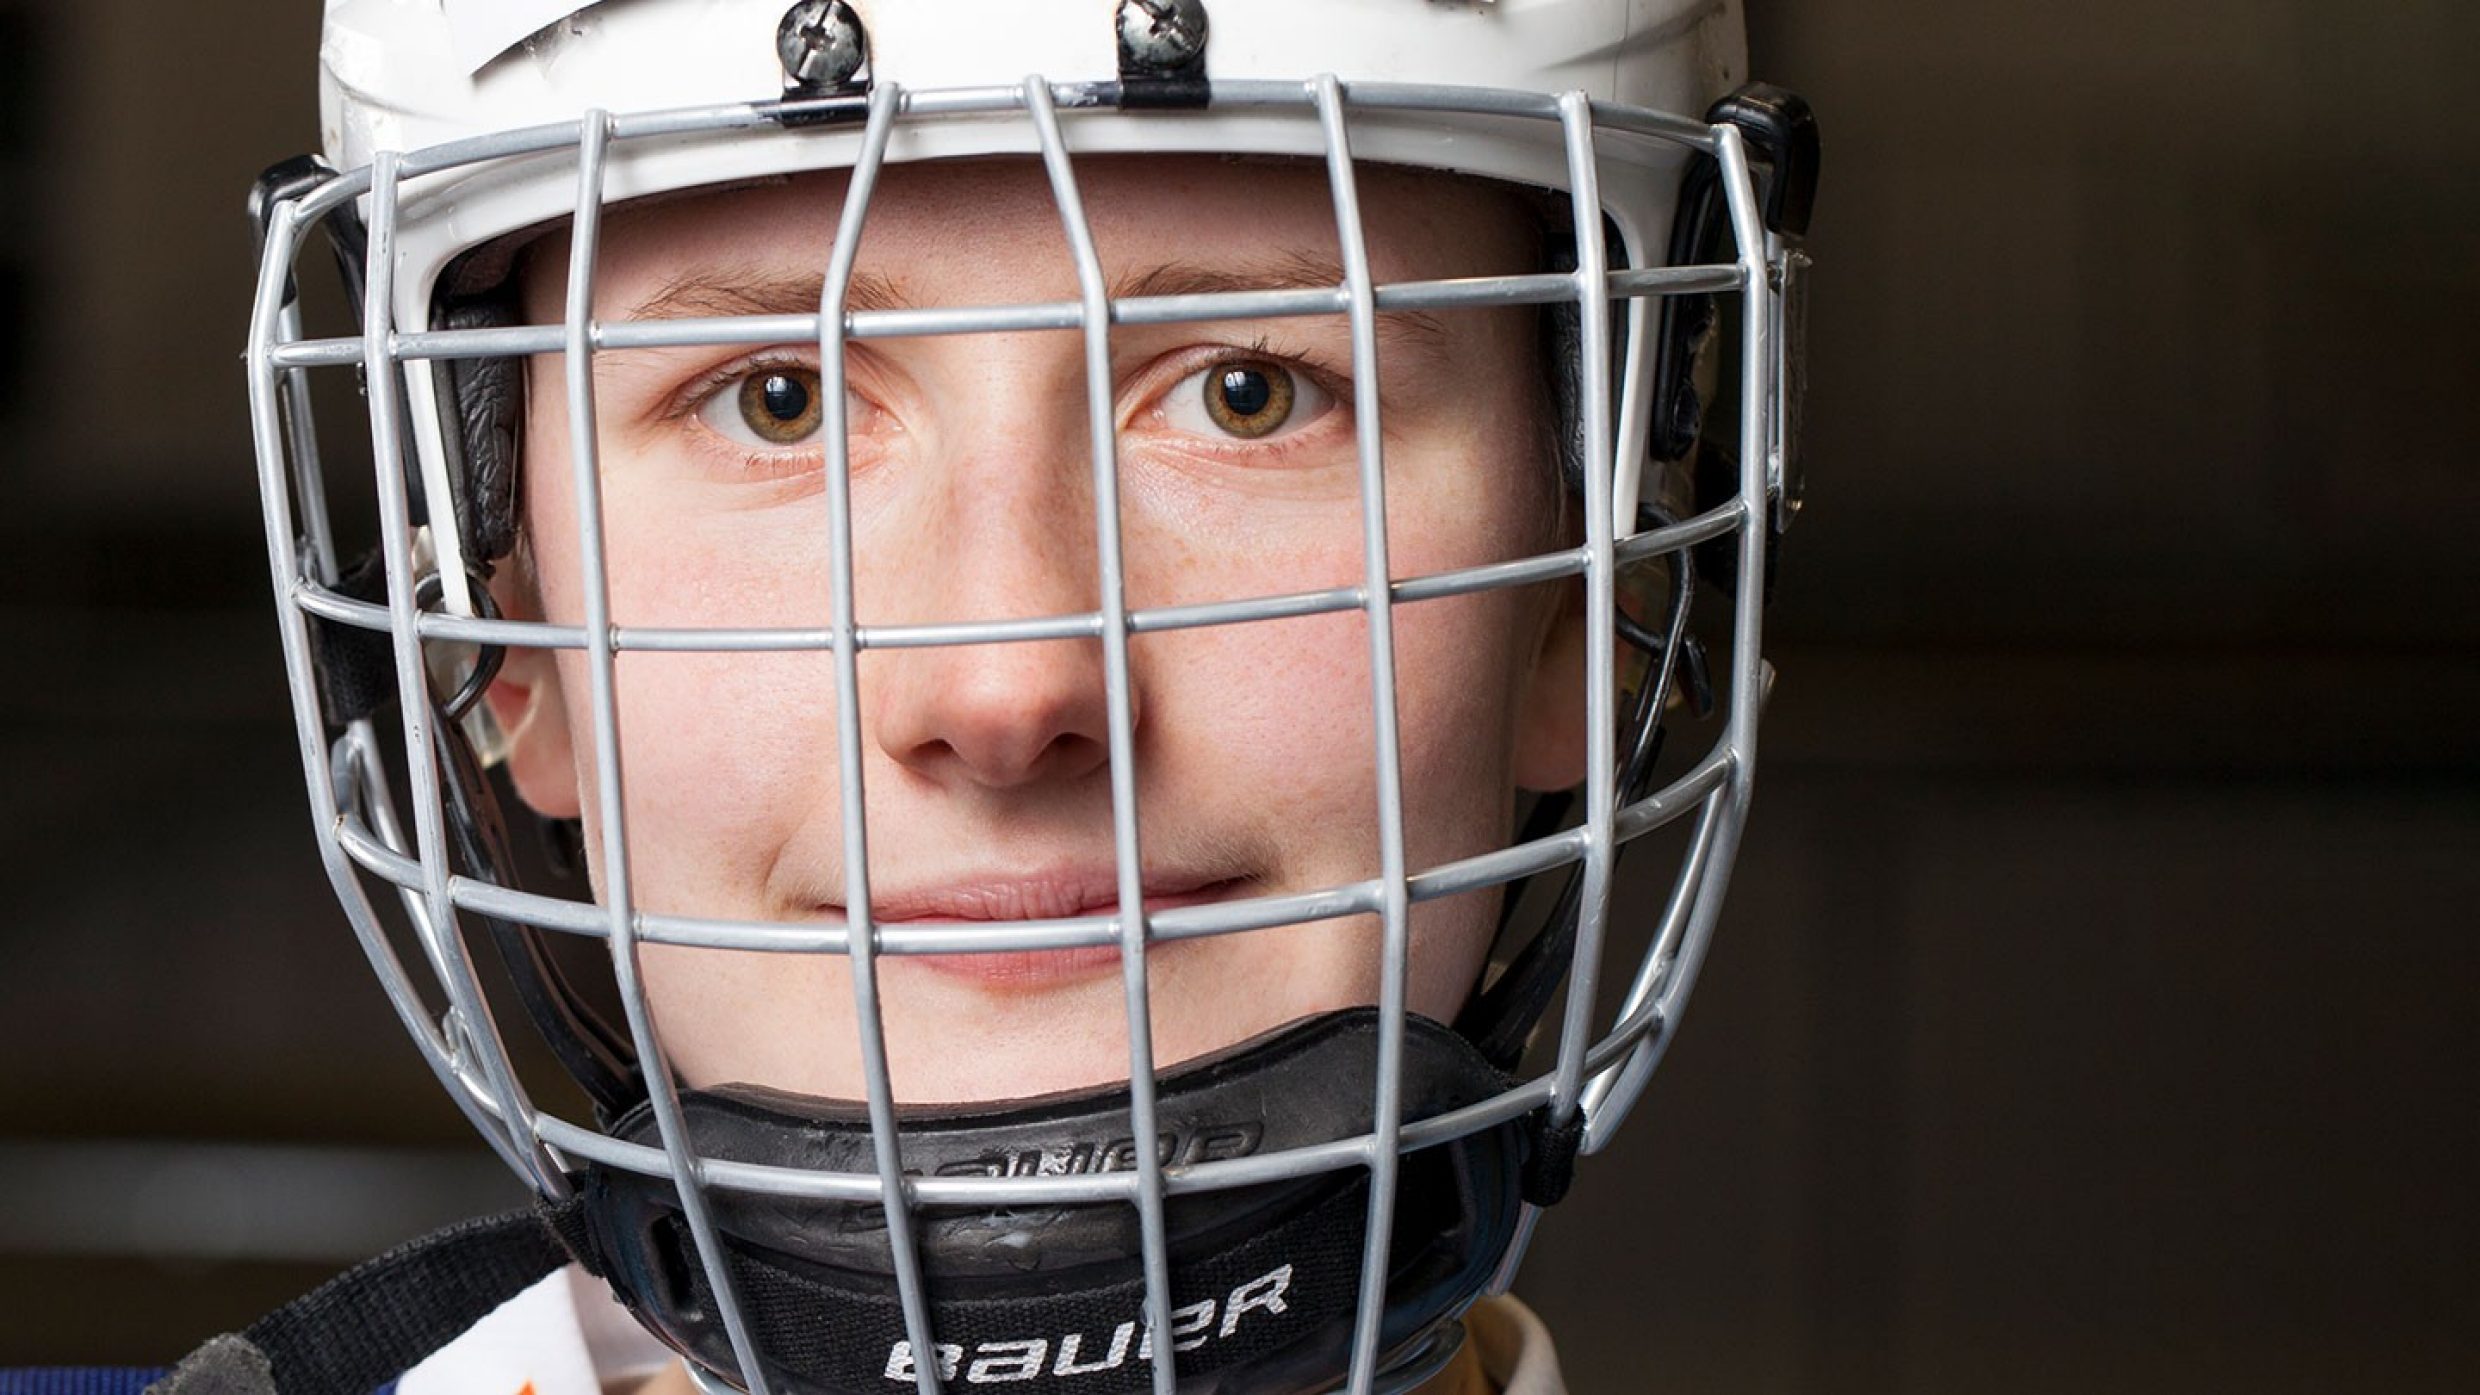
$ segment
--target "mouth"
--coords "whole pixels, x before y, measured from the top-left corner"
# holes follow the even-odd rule
[[[1120,904],[1116,871],[1103,867],[1029,876],[995,876],[904,888],[872,896],[877,924],[932,932],[951,931],[961,938],[988,942],[995,924],[1051,922],[1117,914]],[[908,953],[881,961],[911,965],[950,981],[1000,992],[1032,992],[1119,974],[1123,956],[1117,944],[1072,947]],[[1143,910],[1147,915],[1227,899],[1244,887],[1244,878],[1168,871],[1148,874],[1143,880]],[[840,917],[841,906],[829,908]]]

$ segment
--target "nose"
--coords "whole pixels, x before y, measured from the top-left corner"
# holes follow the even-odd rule
[[[1109,700],[1102,644],[1097,636],[887,650],[868,657],[880,668],[873,688],[875,740],[886,756],[918,775],[946,786],[1004,790],[1078,779],[1108,765]],[[889,578],[905,613],[943,621],[984,622],[1093,611],[1099,589],[1081,419],[1066,437],[1073,447],[1031,451],[985,435],[971,463],[935,472],[925,503],[928,546],[914,546]],[[1137,684],[1131,679],[1129,701],[1134,722]]]
[[[1098,639],[1026,641],[890,654],[890,674],[879,690],[883,714],[878,726],[880,749],[905,768],[937,782],[1006,790],[1052,781],[1070,781],[1108,765],[1108,694]]]

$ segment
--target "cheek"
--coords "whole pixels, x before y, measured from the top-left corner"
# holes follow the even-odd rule
[[[1369,627],[1354,611],[1140,637],[1138,654],[1153,660],[1145,699],[1152,751],[1174,769],[1211,770],[1215,784],[1184,780],[1181,799],[1216,798],[1225,818],[1250,822],[1290,852],[1295,885],[1314,862],[1318,881],[1372,876],[1376,867],[1377,787]],[[1546,616],[1537,591],[1503,591],[1401,604],[1392,611],[1397,724],[1409,855],[1415,871],[1497,846],[1504,839],[1511,805],[1516,717]],[[1389,562],[1399,579],[1514,559],[1555,548],[1555,473],[1538,463],[1536,419],[1513,399],[1479,421],[1390,446]],[[1183,600],[1223,600],[1358,583],[1363,565],[1357,505],[1347,499],[1330,507],[1293,509],[1279,536],[1219,547],[1192,525],[1178,544],[1139,534],[1177,567],[1132,573],[1131,591],[1174,592]]]
[[[615,660],[616,706],[634,899],[648,911],[764,918],[784,913],[773,877],[784,850],[836,805],[832,655],[825,653],[680,653],[628,651]],[[825,610],[822,569],[748,516],[689,511],[651,491],[633,491],[622,464],[606,493],[607,578],[613,622],[625,627],[814,625]],[[585,598],[566,480],[534,481],[530,524],[545,611],[556,622],[581,623]],[[591,847],[602,839],[591,674],[586,654],[569,651],[560,660],[562,696],[576,740],[575,763]],[[794,888],[795,914],[807,909],[808,888]]]
[[[1504,804],[1523,660],[1529,641],[1523,621],[1531,609],[1514,595],[1486,595],[1433,601],[1398,612],[1395,630],[1400,742],[1408,780],[1433,799],[1444,799],[1459,791],[1493,808]]]
[[[635,897],[646,909],[664,912],[770,918],[805,911],[816,889],[779,887],[775,877],[782,852],[822,816],[831,820],[836,807],[830,660],[818,655],[629,654],[618,664],[617,709]],[[591,749],[580,753],[580,779],[593,778]],[[798,905],[776,905],[786,895]],[[586,680],[579,662],[574,680]]]
[[[1151,744],[1175,766],[1212,757],[1216,764],[1253,767],[1278,787],[1298,787],[1305,777],[1336,768],[1356,769],[1369,764],[1369,695],[1366,629],[1359,616],[1346,614],[1260,622],[1159,636],[1143,697]]]
[[[1377,862],[1378,765],[1367,623],[1356,612],[1144,637],[1146,758],[1160,776],[1149,782],[1177,805],[1211,812],[1212,822],[1247,825],[1284,851],[1289,880],[1341,881],[1375,874]],[[1397,609],[1394,620],[1397,733],[1408,851],[1415,870],[1485,850],[1504,837],[1519,673],[1531,639],[1525,621],[1535,609],[1516,596],[1482,596],[1427,602]]]

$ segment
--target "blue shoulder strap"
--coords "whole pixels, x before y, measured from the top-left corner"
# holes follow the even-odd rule
[[[169,1372],[166,1368],[33,1368],[25,1369],[0,1369],[0,1395],[139,1395]],[[374,1395],[394,1395],[397,1385],[392,1380]]]
[[[137,1395],[165,1373],[163,1368],[37,1368],[0,1371],[0,1395]]]

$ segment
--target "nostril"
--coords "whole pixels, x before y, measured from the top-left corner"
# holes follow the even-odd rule
[[[1109,756],[1108,740],[1071,733],[1056,739],[1040,758],[1043,762],[1072,768],[1073,773],[1080,774],[1106,764]]]
[[[881,748],[903,765],[924,776],[995,788],[1079,778],[1108,763],[1108,705],[1099,657],[1090,644],[1018,644],[1002,655],[976,658],[953,651],[928,650],[906,655],[880,694],[877,716]]]

